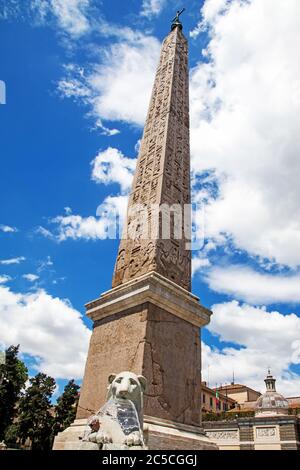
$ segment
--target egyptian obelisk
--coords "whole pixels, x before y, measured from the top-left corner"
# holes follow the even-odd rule
[[[105,401],[108,375],[126,370],[145,376],[148,384],[144,399],[145,422],[148,430],[148,444],[150,448],[161,449],[185,448],[190,449],[214,448],[201,432],[201,355],[200,328],[209,322],[211,312],[200,305],[198,298],[191,294],[190,207],[189,89],[188,78],[188,43],[182,31],[182,26],[178,14],[172,24],[171,31],[163,42],[129,201],[124,231],[128,235],[121,240],[113,276],[112,289],[87,305],[87,315],[93,322],[93,329],[77,413],[77,425],[99,409]],[[163,215],[167,207],[175,207],[171,220],[180,215],[167,237],[163,235]],[[157,208],[163,208],[151,233],[148,222]]]
[[[163,42],[160,59],[155,79],[143,136],[141,143],[137,167],[129,200],[128,209],[127,229],[129,237],[121,241],[113,278],[113,287],[123,284],[153,270],[187,290],[191,289],[191,260],[190,251],[185,248],[190,241],[189,226],[184,227],[184,213],[186,217],[190,201],[190,160],[189,137],[189,97],[188,74],[188,44],[181,31],[182,26],[179,22]],[[182,216],[182,222],[176,239],[173,232],[166,240],[161,238],[162,226],[157,227],[159,232],[153,241],[150,233],[145,233],[150,228],[144,223],[144,213],[141,206],[145,206],[147,215],[152,217],[151,208],[156,206],[163,207],[175,207]],[[141,207],[142,214],[139,221],[137,211],[133,210],[136,206]],[[163,224],[160,218],[159,225]]]

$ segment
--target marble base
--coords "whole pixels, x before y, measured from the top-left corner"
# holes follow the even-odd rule
[[[99,299],[87,304],[87,315],[94,323],[76,417],[78,419],[84,419],[97,412],[106,400],[108,376],[112,373],[118,374],[123,371],[130,371],[147,378],[147,386],[144,395],[144,414],[162,419],[195,426],[200,426],[201,392],[201,347],[199,329],[209,322],[211,312],[199,304],[199,299],[172,282],[156,273],[150,273],[104,293]]]
[[[219,450],[217,445],[210,440],[205,434],[205,433],[201,427],[181,424],[166,420],[145,416],[144,433],[145,443],[150,450]]]
[[[149,450],[219,450],[218,446],[209,439],[205,434],[202,428],[195,426],[184,425],[166,420],[144,416],[144,433],[145,443]],[[54,441],[53,450],[96,450],[96,446],[91,443],[82,443],[81,439],[86,425],[87,419],[76,420],[70,427],[56,436]],[[117,449],[114,445],[111,449]]]

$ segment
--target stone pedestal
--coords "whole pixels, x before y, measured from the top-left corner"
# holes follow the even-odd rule
[[[78,419],[85,418],[96,411],[104,404],[106,396],[107,378],[110,373],[117,373],[126,370],[145,376],[147,380],[147,388],[144,398],[144,414],[189,425],[200,425],[201,391],[201,353],[199,328],[208,323],[211,312],[200,305],[198,299],[187,291],[158,274],[153,272],[106,292],[97,300],[87,305],[87,315],[95,322],[90,344],[77,415]]]
[[[144,429],[145,443],[150,450],[219,450],[217,445],[210,440],[205,434],[202,428],[198,426],[193,426],[185,425],[166,420],[145,416],[145,424]]]
[[[79,450],[81,446],[82,440],[81,440],[87,423],[87,419],[82,419],[80,420],[75,420],[71,425],[71,426],[66,429],[62,432],[58,433],[54,440],[53,450]],[[96,450],[96,445],[93,449],[93,445],[89,446],[89,450]]]
[[[200,305],[197,297],[157,273],[153,272],[106,292],[97,300],[87,305],[87,315],[93,320],[94,324],[75,423],[56,438],[54,448],[69,448],[78,445],[78,433],[83,421],[98,410],[106,401],[107,378],[110,374],[128,370],[147,377],[147,389],[144,395],[144,415],[149,416],[147,432],[150,449],[170,449],[179,448],[194,449],[210,445],[201,428],[201,359],[200,328],[209,322],[211,312]]]
[[[145,415],[144,424],[144,433],[145,443],[149,450],[218,450],[218,446],[209,439],[200,427],[184,425],[166,420],[156,419]],[[90,443],[84,449],[81,444],[81,440],[87,421],[86,419],[75,420],[75,421],[70,427],[56,436],[54,443],[53,450],[79,450],[92,450],[96,450],[96,446]]]

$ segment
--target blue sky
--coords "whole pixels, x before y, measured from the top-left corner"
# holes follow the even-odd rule
[[[207,379],[208,365],[211,385],[230,381],[234,368],[236,380],[262,390],[266,368],[270,365],[278,379],[278,387],[289,396],[300,394],[300,260],[299,191],[297,178],[299,167],[298,117],[300,108],[300,74],[296,46],[299,33],[296,19],[300,9],[297,0],[288,0],[284,10],[269,0],[224,0],[188,1],[150,0],[129,2],[85,0],[0,1],[1,80],[6,83],[6,104],[0,105],[1,171],[0,250],[0,341],[4,344],[19,343],[31,373],[42,370],[56,377],[61,386],[67,378],[81,379],[91,326],[84,314],[84,304],[109,288],[119,241],[104,239],[103,230],[104,218],[96,215],[97,207],[104,203],[108,211],[125,206],[161,44],[177,8],[186,7],[183,22],[190,49],[191,150],[193,176],[193,201],[198,203],[196,219],[205,239],[202,249],[194,252],[193,292],[215,312],[210,326],[203,333],[203,378]]]

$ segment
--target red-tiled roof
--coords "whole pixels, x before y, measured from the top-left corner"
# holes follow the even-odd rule
[[[237,390],[242,388],[243,389],[251,391],[255,393],[256,393],[260,394],[261,393],[245,385],[239,384],[229,384],[227,385],[221,385],[223,386],[213,388],[213,390],[216,390],[220,391],[225,390],[225,391],[232,390]]]

